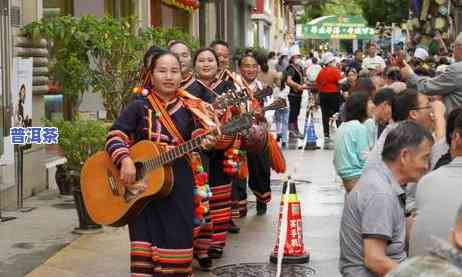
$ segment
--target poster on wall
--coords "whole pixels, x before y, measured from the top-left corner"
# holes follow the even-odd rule
[[[15,70],[14,75],[14,83],[12,87],[12,93],[13,115],[13,127],[32,127],[32,85],[33,63],[32,58],[25,59],[19,58],[15,58],[14,65]]]
[[[13,109],[12,122],[13,127],[32,127],[32,89],[33,59],[31,58],[26,59],[20,58],[15,58],[13,64],[13,71],[11,83],[11,101]],[[4,138],[4,152],[0,159],[0,165],[12,164],[14,161],[14,146],[11,142],[11,137],[9,136]]]

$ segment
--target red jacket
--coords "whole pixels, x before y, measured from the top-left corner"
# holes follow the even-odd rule
[[[316,84],[318,88],[321,93],[337,93],[338,91],[337,86],[338,88],[338,83],[341,79],[341,72],[336,68],[328,66],[322,68],[318,75],[316,80]]]

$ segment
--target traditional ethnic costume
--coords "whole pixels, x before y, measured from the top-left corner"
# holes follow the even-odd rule
[[[150,276],[162,277],[160,276],[179,277],[192,276],[193,240],[193,229],[198,227],[198,205],[196,201],[198,189],[198,179],[204,177],[204,173],[197,174],[200,165],[192,164],[187,157],[176,159],[172,164],[174,181],[171,193],[165,198],[153,200],[129,223],[129,235],[131,243],[131,277]],[[123,111],[110,129],[106,145],[106,150],[113,160],[114,164],[120,167],[122,159],[128,156],[128,147],[142,140],[150,140],[171,145],[178,145],[180,139],[171,134],[159,118],[159,113],[153,112],[153,107],[146,97],[137,97]],[[194,131],[201,127],[203,120],[199,118],[191,107],[192,100],[186,97],[184,93],[180,93],[167,104],[158,99],[168,113],[184,141],[191,139]],[[205,210],[209,207],[201,207]],[[195,172],[191,169],[195,167]]]
[[[225,150],[214,150],[209,155],[208,168],[209,178],[209,182],[212,193],[212,195],[209,201],[210,207],[210,214],[213,230],[211,237],[212,241],[211,247],[208,252],[211,258],[216,258],[221,257],[226,241],[229,226],[229,222],[231,218],[231,176],[224,172],[223,166],[225,159]],[[229,89],[233,89],[233,84],[228,81],[220,82],[214,81],[210,87],[196,79],[186,89],[186,91],[208,103],[213,103],[218,95],[225,93]],[[207,237],[208,233],[201,230],[200,237]]]
[[[190,84],[191,85],[194,80],[192,72],[189,73],[185,76],[184,77],[180,83],[180,87],[183,89],[187,88]]]
[[[270,179],[271,173],[271,167],[268,147],[265,145],[263,152],[247,151],[248,175],[249,173],[248,183],[250,188],[255,195],[257,200],[257,214],[261,215],[266,213],[266,208],[271,199]],[[264,89],[263,85],[258,79],[254,80],[251,84],[247,84],[243,78],[237,76],[236,81],[253,93]],[[260,99],[260,105],[264,105],[264,101]],[[237,189],[241,189],[238,186]],[[241,203],[241,199],[239,203]]]

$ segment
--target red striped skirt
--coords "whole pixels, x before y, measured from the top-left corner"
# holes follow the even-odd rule
[[[132,241],[130,254],[131,266],[130,264],[131,272],[130,277],[161,277],[165,276],[172,277],[189,277],[193,276],[191,262],[192,264],[193,253],[193,249],[163,249],[153,246],[150,242],[136,241]]]
[[[224,248],[229,227],[229,223],[231,219],[231,197],[232,189],[231,184],[216,186],[211,187],[212,197],[209,199],[211,220],[213,225],[212,246],[216,248]]]

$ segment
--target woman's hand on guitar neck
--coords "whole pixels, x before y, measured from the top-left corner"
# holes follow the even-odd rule
[[[209,134],[202,140],[202,144],[201,145],[202,149],[206,150],[210,150],[216,146],[217,140],[216,136]]]
[[[127,189],[131,188],[134,183],[136,179],[136,169],[135,165],[133,161],[130,157],[126,156],[121,162],[120,178],[124,183]]]

